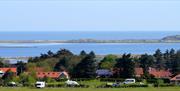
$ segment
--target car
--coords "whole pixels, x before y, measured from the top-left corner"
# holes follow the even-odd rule
[[[106,87],[116,87],[120,86],[120,83],[106,83]]]
[[[14,82],[10,82],[9,81],[8,86],[12,87],[16,87],[18,85]]]
[[[134,79],[124,79],[126,80],[122,83],[125,84],[132,84],[136,83],[136,80]]]

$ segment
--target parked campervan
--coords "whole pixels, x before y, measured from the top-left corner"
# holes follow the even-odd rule
[[[66,85],[71,86],[78,86],[79,84],[79,83],[75,81],[67,80],[65,83]]]
[[[45,82],[39,81],[37,81],[35,85],[37,88],[44,88],[45,86]]]

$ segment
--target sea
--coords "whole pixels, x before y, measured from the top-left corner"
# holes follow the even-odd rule
[[[45,53],[50,50],[54,52],[54,53],[61,49],[67,49],[74,53],[75,54],[79,54],[81,50],[85,50],[87,52],[93,51],[98,55],[116,54],[116,55],[125,53],[138,54],[143,54],[145,53],[152,54],[156,51],[155,50],[159,49],[163,52],[164,52],[168,49],[169,50],[173,48],[173,49],[178,50],[180,49],[180,43],[0,43],[0,57],[31,57],[38,56]],[[66,40],[87,39],[91,39],[106,40],[110,40],[131,39],[160,39],[166,36],[176,35],[180,35],[180,31],[63,31],[59,32],[55,31],[41,31],[35,32],[37,31],[29,32],[15,31],[13,32],[0,32],[0,40]]]

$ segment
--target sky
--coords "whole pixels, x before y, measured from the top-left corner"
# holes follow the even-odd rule
[[[180,0],[0,0],[0,31],[180,31]]]

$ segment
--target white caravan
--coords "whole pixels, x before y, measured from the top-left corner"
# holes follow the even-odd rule
[[[44,88],[45,86],[45,82],[39,81],[37,81],[35,85],[37,88]]]
[[[70,86],[78,86],[79,84],[79,83],[75,81],[68,80],[64,83]]]

